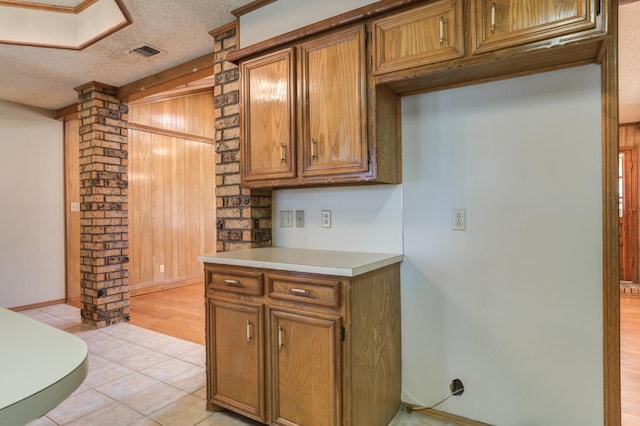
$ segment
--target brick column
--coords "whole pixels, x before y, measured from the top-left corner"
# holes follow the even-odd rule
[[[80,143],[81,251],[81,317],[83,323],[99,328],[112,324],[129,321],[128,254],[128,137],[127,120],[128,108],[116,96],[117,88],[95,82],[90,82],[75,89],[79,93]]]
[[[227,52],[236,48],[236,23],[231,23],[209,33],[214,37],[215,73],[214,104],[216,152],[216,207],[217,251],[228,251],[245,248],[267,247],[271,245],[271,190],[251,190],[241,187],[240,180],[239,75],[237,66],[225,60]]]

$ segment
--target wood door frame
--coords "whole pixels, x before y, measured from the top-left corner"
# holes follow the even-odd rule
[[[610,15],[608,20],[610,39],[601,61],[602,135],[602,254],[603,258],[602,272],[603,368],[604,426],[619,426],[621,422],[620,333],[619,259],[618,220],[618,192],[617,188],[618,170],[619,136],[618,73],[618,1],[609,1],[606,12]]]
[[[619,147],[619,153],[625,153],[631,161],[631,171],[627,174],[626,162],[623,173],[623,177],[625,186],[623,198],[625,203],[623,207],[625,211],[624,215],[631,211],[630,217],[623,220],[629,228],[628,239],[624,240],[630,244],[629,250],[632,254],[632,258],[635,262],[632,262],[633,268],[631,272],[631,281],[636,282],[640,281],[640,269],[638,263],[639,256],[638,239],[638,217],[637,213],[638,205],[638,173],[635,164],[637,164],[637,146]],[[620,254],[622,259],[623,253]]]

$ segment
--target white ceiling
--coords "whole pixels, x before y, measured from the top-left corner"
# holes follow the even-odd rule
[[[208,32],[232,21],[231,11],[253,0],[122,0],[132,19],[132,24],[80,51],[74,50],[0,44],[0,99],[48,109],[58,109],[77,102],[77,94],[73,89],[92,80],[118,87],[213,52],[213,39]],[[125,52],[130,48],[145,43],[166,52],[149,58]],[[28,2],[71,7],[80,4],[78,0],[32,0]]]
[[[0,44],[0,99],[48,109],[58,109],[77,102],[77,96],[74,88],[90,81],[95,81],[119,87],[132,82],[212,52],[213,39],[207,32],[234,20],[231,10],[247,4],[253,0],[122,0],[132,19],[132,24],[81,51]],[[619,64],[620,122],[640,122],[640,48],[636,42],[640,37],[640,1],[635,1],[620,6],[619,29]],[[125,53],[128,49],[142,43],[147,43],[166,52],[151,58],[145,58],[136,54]],[[25,2],[72,7],[80,4],[82,0],[24,0]]]

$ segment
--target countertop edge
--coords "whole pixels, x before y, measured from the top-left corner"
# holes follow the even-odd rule
[[[199,261],[205,263],[266,269],[278,270],[296,272],[353,277],[403,261],[404,257],[402,254],[391,254],[371,253],[372,256],[386,256],[374,260],[349,267],[317,265],[301,263],[273,261],[274,260],[264,260],[248,259],[228,257],[217,257],[214,255],[202,255],[197,257]]]

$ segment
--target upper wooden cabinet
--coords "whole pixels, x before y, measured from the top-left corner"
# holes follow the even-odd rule
[[[300,139],[302,158],[301,176],[306,177],[360,173],[368,171],[367,141],[365,36],[364,25],[324,37],[300,45],[301,92],[299,105],[301,112],[301,126]]]
[[[462,57],[464,53],[464,44],[462,0],[445,0],[432,3],[407,11],[391,15],[372,22],[374,66],[374,73],[395,71],[419,65],[438,62]]]
[[[598,0],[471,0],[472,30],[472,53],[480,53],[538,41],[576,32],[592,29],[596,27],[596,16],[600,13]]]
[[[399,183],[399,167],[397,123],[397,101],[395,97],[379,96],[368,86],[366,36],[365,25],[356,25],[296,44],[284,49],[241,62],[242,93],[241,98],[241,144],[242,184],[247,187],[286,187],[367,182]],[[384,121],[384,128],[372,119],[372,107]]]
[[[247,182],[274,179],[285,179],[295,177],[296,154],[295,149],[295,117],[294,98],[295,94],[294,65],[294,50],[290,48],[241,63],[242,89],[242,100],[241,126],[243,130],[242,153],[242,177]]]

